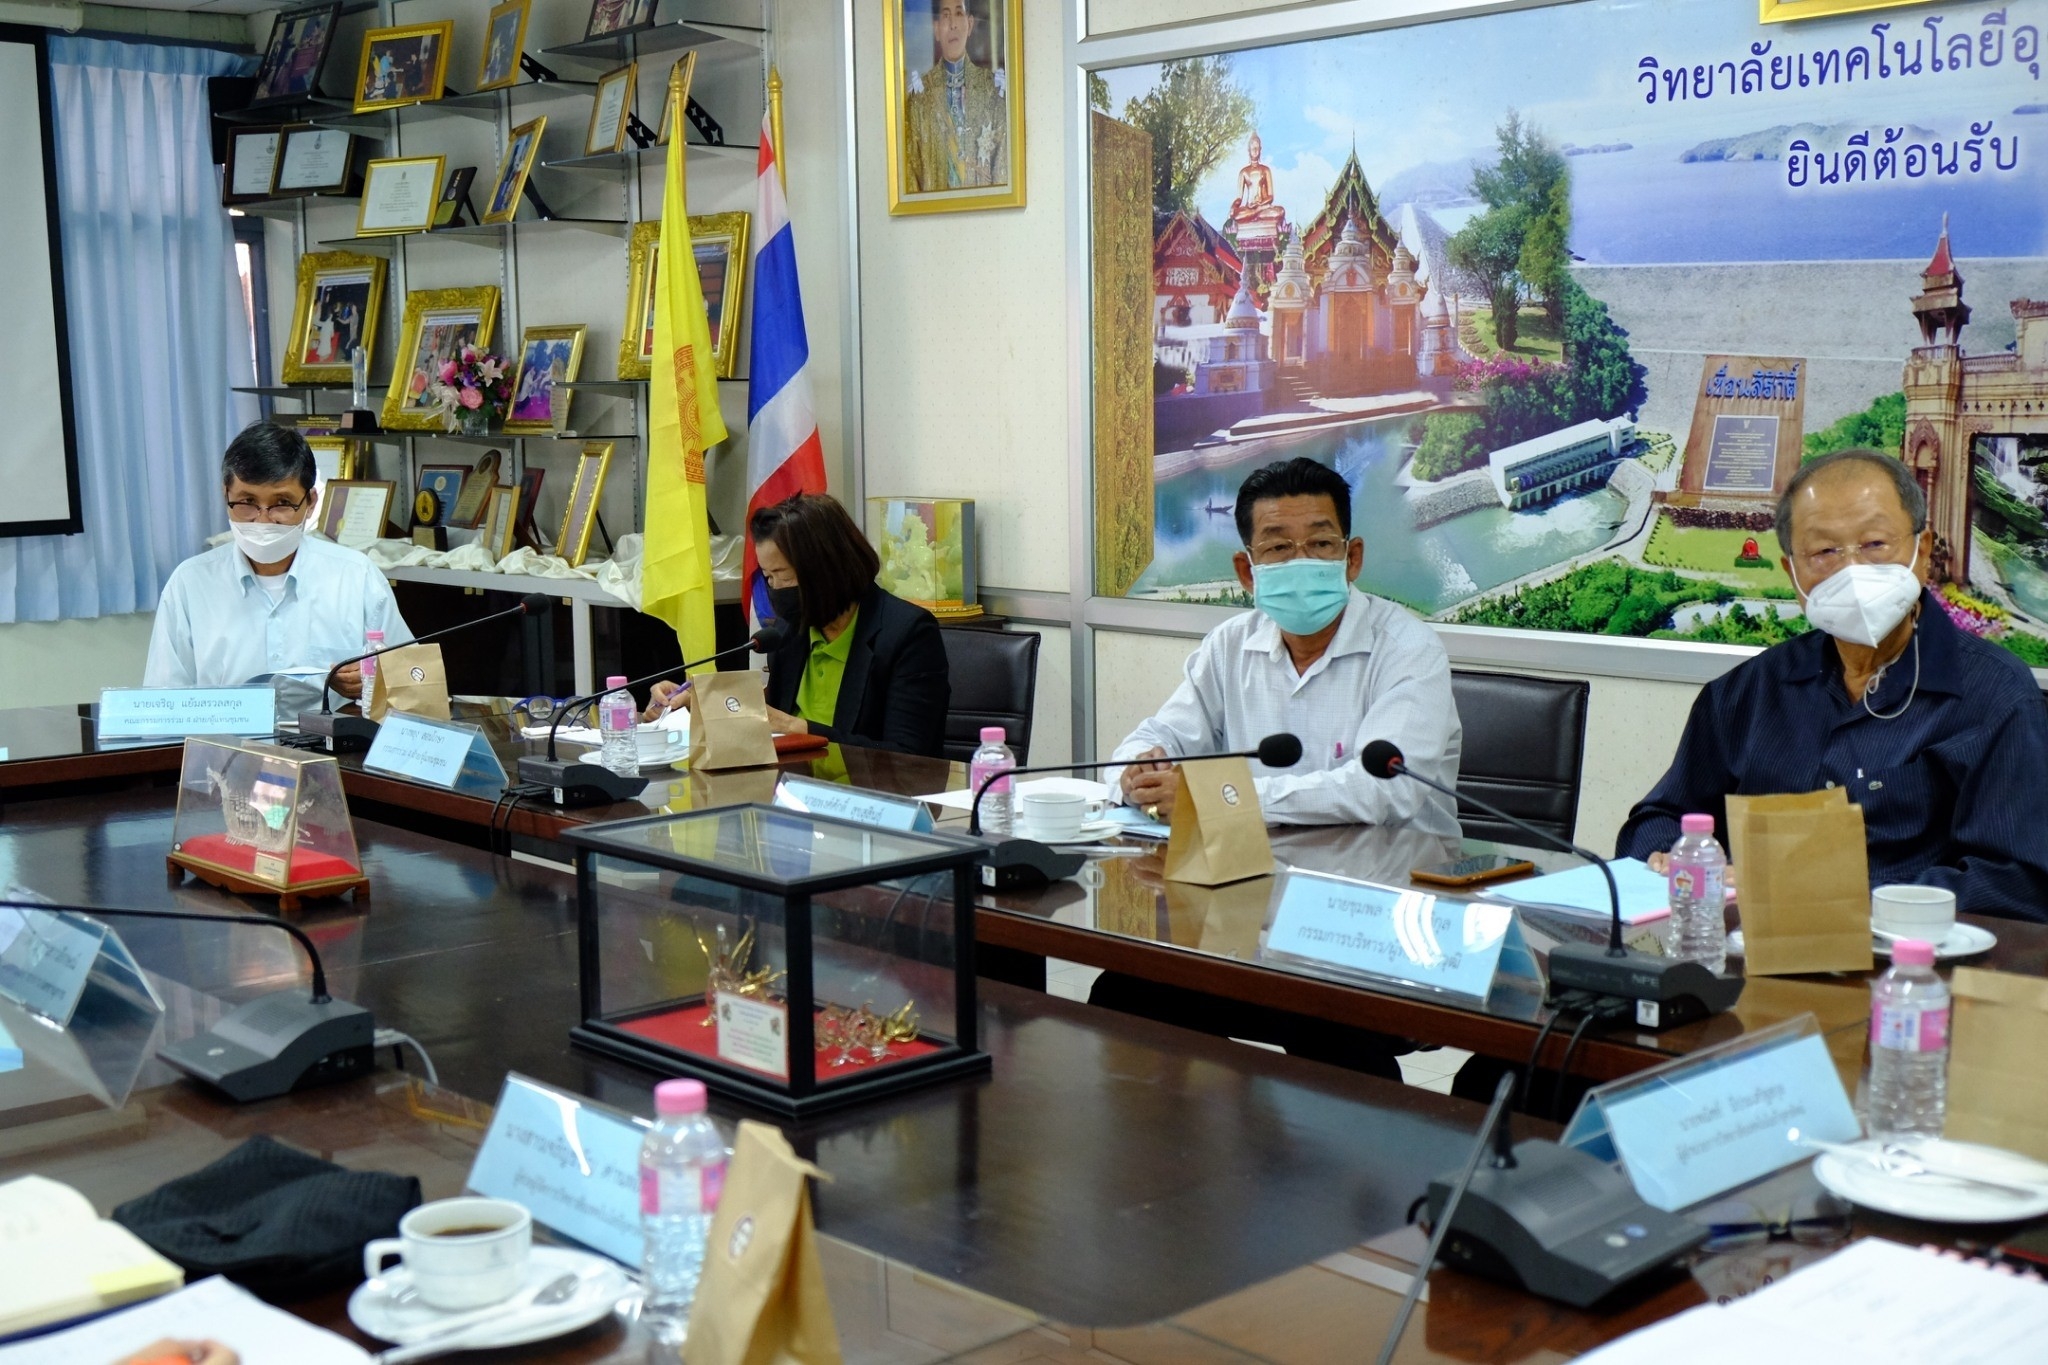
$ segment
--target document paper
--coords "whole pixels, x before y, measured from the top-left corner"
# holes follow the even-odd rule
[[[215,1340],[235,1351],[243,1365],[370,1365],[371,1355],[348,1340],[268,1305],[218,1275],[148,1303],[96,1319],[92,1322],[0,1349],[0,1365],[90,1365],[118,1361],[161,1340]]]

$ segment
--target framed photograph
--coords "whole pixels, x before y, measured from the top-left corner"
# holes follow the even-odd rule
[[[508,0],[489,11],[484,38],[479,77],[476,86],[478,92],[507,87],[517,83],[532,0]]]
[[[519,496],[513,536],[515,544],[529,546],[537,550],[544,549],[538,529],[534,521],[540,489],[544,481],[545,470],[536,467],[524,470],[518,486]]]
[[[542,116],[511,130],[508,141],[506,155],[488,205],[481,219],[484,224],[508,223],[514,220],[527,178],[534,163],[547,119]]]
[[[475,176],[476,166],[450,168],[435,210],[433,227],[440,228],[451,225],[459,212],[464,206]]]
[[[488,347],[499,306],[499,287],[492,285],[466,288],[414,291],[407,294],[392,379],[382,411],[381,425],[394,430],[438,430],[441,426],[440,410],[428,394],[428,385],[445,363],[458,356],[463,346]]]
[[[883,14],[887,161],[891,214],[916,214],[1024,206],[1024,141],[1021,0],[885,0]],[[957,101],[948,98],[946,64],[964,64],[965,83]]]
[[[664,81],[663,106],[658,128],[657,145],[668,145],[675,119],[687,105],[698,55],[694,48],[687,51],[673,66],[669,78]]]
[[[518,521],[520,490],[518,486],[501,484],[491,489],[487,510],[480,529],[479,541],[494,560],[502,560],[511,552]]]
[[[715,358],[715,373],[721,378],[733,378],[740,318],[744,315],[744,289],[749,262],[748,247],[750,216],[745,210],[709,215],[692,215],[689,224],[701,291],[705,302]]]
[[[657,0],[594,0],[584,40],[645,29],[653,26]]]
[[[284,130],[278,127],[239,127],[228,134],[226,163],[224,168],[222,202],[228,206],[269,199],[272,195]]]
[[[653,354],[654,286],[659,250],[660,222],[656,220],[635,223],[630,237],[627,312],[622,328],[617,368],[620,379],[649,379]]]
[[[572,567],[580,566],[585,560],[597,517],[599,500],[613,450],[612,443],[588,443],[580,453],[555,552]]]
[[[358,443],[353,439],[332,434],[318,435],[306,434],[307,442],[313,453],[316,465],[316,492],[330,480],[354,478],[357,472],[358,456]]]
[[[357,225],[357,236],[394,235],[427,231],[433,225],[442,184],[445,156],[372,159],[366,166]]]
[[[463,479],[447,521],[447,525],[473,529],[479,527],[488,508],[490,494],[498,485],[498,476],[503,458],[502,451],[492,449],[485,453]]]
[[[466,465],[421,465],[418,470],[416,488],[415,525],[456,526],[454,515],[464,481],[473,471]],[[431,519],[421,514],[428,504],[418,494],[432,494],[433,515]]]
[[[557,384],[577,379],[587,328],[582,324],[530,327],[524,329],[514,377],[513,396],[502,429],[508,433],[545,434],[557,429],[557,415],[565,416],[572,395],[569,390],[557,390]]]
[[[350,133],[338,129],[304,126],[285,129],[274,186],[275,194],[346,194],[351,187],[356,140]]]
[[[361,345],[372,364],[388,265],[382,258],[347,252],[326,252],[303,255],[297,265],[297,284],[292,323],[281,369],[285,385],[347,383],[352,379],[350,357],[354,346]]]
[[[453,32],[453,21],[372,29],[365,34],[354,92],[354,111],[359,113],[436,100],[443,96],[447,63]]]
[[[628,117],[634,106],[637,66],[630,63],[599,78],[584,142],[583,155],[590,156],[618,152],[627,138]]]
[[[304,99],[317,93],[318,79],[338,24],[342,0],[329,0],[285,11],[275,18],[250,102],[252,107]]]
[[[327,538],[350,548],[364,549],[384,536],[397,486],[392,481],[333,479],[328,482],[324,496],[318,505],[319,529]]]

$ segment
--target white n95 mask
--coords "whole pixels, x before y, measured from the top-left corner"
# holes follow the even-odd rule
[[[238,522],[230,522],[234,540],[240,552],[255,564],[273,564],[289,558],[300,548],[304,533],[304,524],[278,524],[260,521]]]
[[[1805,614],[1810,624],[1840,641],[1874,648],[1905,619],[1923,590],[1912,568],[1917,564],[1918,539],[1916,535],[1913,560],[1906,567],[1894,564],[1852,564],[1826,579],[1805,595]]]

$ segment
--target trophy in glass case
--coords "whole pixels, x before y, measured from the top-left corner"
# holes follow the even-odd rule
[[[338,896],[367,888],[335,758],[266,744],[215,738],[191,738],[185,742],[172,848],[167,860],[174,879],[185,874],[235,893],[278,895],[280,910],[295,910],[304,899]]]

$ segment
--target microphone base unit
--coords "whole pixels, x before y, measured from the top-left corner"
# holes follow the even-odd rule
[[[374,1022],[370,1010],[342,1000],[311,1001],[302,988],[259,996],[229,1012],[211,1029],[162,1048],[156,1055],[177,1070],[222,1092],[235,1102],[249,1102],[283,1095],[307,1087],[353,1079],[374,1070]]]
[[[1460,1200],[1439,1253],[1439,1261],[1461,1271],[1522,1288],[1529,1293],[1578,1308],[1590,1307],[1635,1280],[1666,1270],[1706,1240],[1709,1230],[1703,1225],[1644,1203],[1623,1173],[1590,1154],[1546,1141],[1530,1140],[1515,1145],[1513,1167],[1481,1166]],[[1431,1180],[1427,1206],[1434,1223],[1457,1179],[1454,1172]]]
[[[1033,840],[984,835],[980,837],[990,845],[990,857],[980,865],[979,875],[983,889],[999,893],[1037,889],[1075,875],[1087,861],[1085,853],[1063,852]]]
[[[517,773],[519,782],[547,789],[555,805],[570,808],[616,803],[638,799],[648,783],[648,778],[621,776],[597,764],[571,760],[553,760],[537,756],[523,756],[518,760]]]
[[[330,753],[351,753],[367,751],[379,731],[379,724],[365,716],[321,711],[306,711],[299,714],[300,734],[322,740],[323,746]]]
[[[1569,989],[1633,1002],[1637,1026],[1660,1031],[1727,1011],[1739,1000],[1745,985],[1744,977],[1713,974],[1701,963],[1653,957],[1630,948],[1621,957],[1609,956],[1605,945],[1569,943],[1552,948],[1549,960],[1549,979],[1552,995]]]

